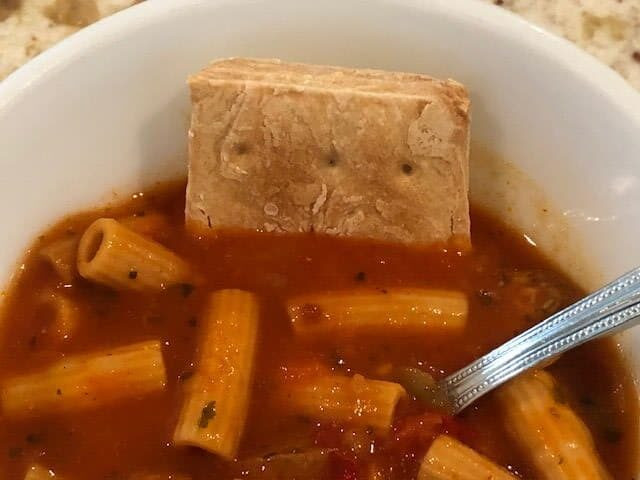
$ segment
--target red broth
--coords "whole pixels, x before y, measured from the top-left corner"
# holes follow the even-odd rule
[[[7,297],[4,313],[5,333],[0,350],[0,382],[8,377],[38,370],[66,355],[123,345],[147,339],[161,339],[168,378],[166,391],[92,411],[16,420],[0,415],[0,476],[7,480],[23,479],[28,466],[37,463],[47,466],[66,479],[119,480],[141,471],[163,474],[187,473],[193,480],[242,478],[234,462],[227,463],[197,448],[180,448],[171,444],[182,397],[181,381],[193,371],[194,350],[200,330],[199,318],[208,292],[223,288],[240,288],[258,293],[263,303],[250,410],[240,448],[239,459],[318,447],[336,448],[331,480],[365,479],[375,466],[388,479],[415,479],[420,459],[437,433],[448,432],[522,477],[536,479],[530,464],[505,436],[499,412],[490,394],[456,418],[441,418],[410,398],[399,403],[391,433],[385,439],[369,431],[292,415],[269,394],[285,376],[318,363],[337,373],[387,379],[395,367],[416,367],[442,378],[584,294],[517,234],[481,211],[472,211],[472,252],[463,254],[439,248],[425,251],[401,246],[312,235],[220,234],[215,240],[190,237],[183,227],[184,183],[158,187],[134,197],[123,205],[69,217],[41,236],[30,249]],[[416,338],[394,336],[344,341],[303,341],[294,337],[283,303],[291,295],[319,290],[369,287],[382,289],[396,286],[429,287],[460,290],[467,294],[471,311],[464,334],[435,333]],[[53,240],[80,233],[97,217],[149,216],[156,213],[165,214],[171,227],[152,232],[152,236],[191,263],[206,277],[205,284],[196,288],[171,288],[157,294],[115,292],[80,279],[65,284],[36,252]],[[602,341],[582,347],[566,355],[549,369],[558,378],[571,403],[590,428],[602,458],[615,479],[634,478],[638,427],[637,402],[632,381],[613,343]],[[49,289],[62,290],[81,307],[83,321],[71,338],[57,346],[51,342],[34,307],[36,296]]]

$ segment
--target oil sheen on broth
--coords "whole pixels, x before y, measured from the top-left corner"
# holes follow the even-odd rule
[[[0,414],[0,474],[5,480],[23,479],[28,466],[38,462],[52,469],[64,479],[130,479],[135,472],[187,475],[194,480],[243,478],[234,465],[196,448],[171,445],[182,398],[182,384],[192,375],[201,314],[209,291],[232,287],[258,293],[262,305],[254,377],[248,417],[238,457],[248,458],[320,447],[332,450],[330,479],[415,479],[421,458],[437,434],[446,432],[524,478],[536,478],[531,466],[506,437],[499,410],[491,394],[454,419],[431,412],[409,396],[398,404],[391,432],[384,439],[371,429],[314,420],[288,411],[286,402],[273,393],[281,383],[318,367],[334,373],[392,380],[397,367],[418,367],[439,379],[577,299],[583,293],[519,236],[483,212],[472,211],[474,251],[464,254],[444,249],[420,250],[401,246],[309,235],[277,236],[247,233],[224,233],[212,240],[193,238],[183,230],[184,183],[176,183],[139,194],[121,206],[71,216],[41,236],[31,248],[6,299],[3,321],[6,333],[0,349],[0,380],[40,369],[68,355],[160,338],[168,377],[166,390],[90,411],[44,414],[19,420]],[[347,342],[330,339],[299,339],[293,335],[284,305],[289,296],[316,291],[358,288],[424,287],[464,291],[469,301],[469,318],[463,334],[434,334],[422,337],[354,338]],[[74,276],[64,282],[37,253],[55,239],[71,238],[101,217],[152,219],[145,234],[168,247],[197,268],[204,278],[202,285],[180,285],[155,294],[110,290]],[[607,468],[616,479],[634,478],[637,415],[632,383],[613,344],[603,341],[586,345],[562,357],[550,370],[560,382],[563,395],[589,426]],[[42,309],[38,300],[45,291],[62,292],[79,310],[80,323],[67,338],[55,338],[46,309]],[[365,476],[376,469],[380,476]]]

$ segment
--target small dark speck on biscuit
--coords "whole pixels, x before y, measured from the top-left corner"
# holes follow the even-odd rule
[[[249,152],[250,148],[248,144],[244,142],[239,143],[235,145],[235,150],[237,154],[242,155]]]
[[[413,168],[410,164],[406,163],[405,163],[401,166],[403,173],[405,173],[407,175],[411,175],[413,172]]]
[[[337,165],[339,158],[338,153],[334,146],[331,146],[331,148],[327,158],[327,162],[329,166],[333,166]]]

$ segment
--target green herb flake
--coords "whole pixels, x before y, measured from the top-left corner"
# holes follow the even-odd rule
[[[216,401],[210,401],[203,407],[200,418],[198,422],[198,428],[207,428],[209,423],[216,415]]]

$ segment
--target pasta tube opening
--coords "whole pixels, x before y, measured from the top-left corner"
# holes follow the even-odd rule
[[[188,264],[164,246],[129,229],[113,219],[101,218],[90,225],[81,237],[78,249],[78,270],[84,278],[116,289],[141,291],[150,290],[161,290],[171,285],[182,283],[192,283],[197,280]]]
[[[502,408],[507,431],[511,438],[530,459],[542,480],[611,480],[610,474],[606,470],[595,448],[592,436],[587,427],[566,402],[551,374],[542,370],[521,374],[496,391],[496,396]]]

